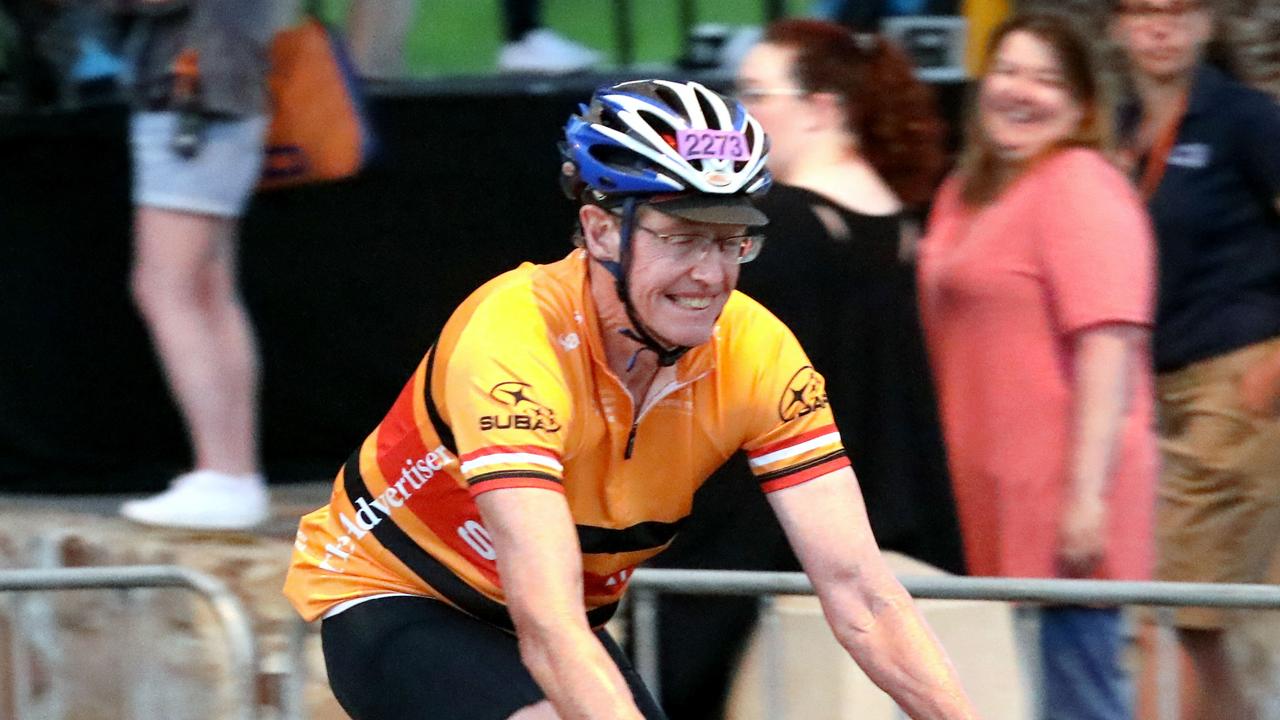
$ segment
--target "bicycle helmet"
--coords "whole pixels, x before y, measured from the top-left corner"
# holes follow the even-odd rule
[[[673,365],[689,348],[664,346],[638,317],[626,286],[631,256],[631,239],[636,204],[643,202],[663,212],[693,221],[758,226],[767,224],[767,217],[749,199],[767,192],[773,178],[766,166],[768,139],[760,125],[739,102],[712,91],[698,83],[640,79],[602,88],[567,122],[562,146],[561,186],[568,197],[612,209],[622,208],[618,261],[594,258],[614,276],[617,292],[633,326],[621,332],[656,354],[661,366]]]
[[[761,126],[737,101],[714,92],[697,83],[642,79],[599,89],[565,126],[562,185],[567,196],[616,208],[626,197],[636,197],[661,206],[662,210],[695,221],[763,225],[768,219],[751,205],[748,198],[766,192],[773,178],[765,166],[769,142]]]

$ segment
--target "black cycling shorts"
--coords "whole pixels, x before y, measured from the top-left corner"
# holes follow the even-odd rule
[[[322,645],[330,685],[343,708],[355,720],[506,720],[515,712],[546,698],[519,658],[516,636],[467,615],[439,601],[425,598],[396,596],[366,601],[321,622]],[[646,720],[668,720],[616,643],[602,628],[595,633],[627,681],[636,703]]]

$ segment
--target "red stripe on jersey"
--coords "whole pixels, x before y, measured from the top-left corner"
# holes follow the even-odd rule
[[[480,555],[457,531],[469,521],[478,521],[480,517],[467,488],[457,479],[446,471],[441,471],[410,497],[406,505],[416,517],[434,533],[445,545],[461,555],[491,583],[500,585],[496,562]]]
[[[517,446],[490,446],[467,453],[460,458],[460,462],[465,463],[480,457],[497,454],[514,453],[527,453],[536,454],[560,461],[560,457],[558,453],[544,447],[528,445],[521,445]]]
[[[472,497],[494,490],[514,488],[534,488],[550,490],[565,494],[563,484],[542,478],[524,477],[512,477],[491,480],[479,483],[469,488]]]
[[[428,451],[423,444],[419,434],[415,431],[400,438],[400,443],[391,445],[388,451],[375,459],[388,486],[408,495],[404,506],[448,547],[458,553],[487,580],[494,585],[500,585],[496,562],[479,554],[458,532],[469,520],[480,521],[479,513],[460,476],[456,461],[447,467],[436,471],[431,478],[425,480],[425,472],[417,469],[416,460],[426,455]],[[371,495],[377,487],[367,485]],[[385,491],[374,496],[380,499]],[[411,459],[416,462],[406,464]]]
[[[797,485],[845,467],[851,466],[847,456],[842,456],[824,463],[800,471],[795,473],[775,478],[760,485],[765,494]]]
[[[827,434],[836,430],[835,424],[828,424],[828,425],[812,430],[795,437],[783,440],[748,453],[748,457],[752,459],[792,446],[799,444],[820,436]]]
[[[385,457],[407,436],[419,436],[414,413],[414,403],[416,396],[414,389],[414,382],[408,382],[378,427],[378,441],[377,454],[379,458]],[[406,451],[413,456],[421,456],[414,448]],[[389,471],[384,467],[384,473]],[[393,474],[399,474],[397,469]]]

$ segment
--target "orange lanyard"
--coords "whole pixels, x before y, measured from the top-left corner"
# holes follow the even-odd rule
[[[1162,179],[1166,169],[1168,159],[1176,141],[1187,108],[1188,98],[1184,93],[1178,111],[1174,119],[1163,128],[1151,148],[1138,187],[1145,199],[1150,200],[1154,195]]]

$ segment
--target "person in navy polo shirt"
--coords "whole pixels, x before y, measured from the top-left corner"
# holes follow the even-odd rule
[[[1205,60],[1204,50],[1214,30],[1212,12],[1203,0],[1121,0],[1113,5],[1112,35],[1125,51],[1138,103],[1128,118],[1126,140],[1134,177],[1145,197],[1156,229],[1159,252],[1159,296],[1154,338],[1163,469],[1157,509],[1156,577],[1165,580],[1217,582],[1264,582],[1280,541],[1280,422],[1276,407],[1280,389],[1280,106],[1267,94],[1248,88]],[[1179,641],[1190,662],[1194,718],[1254,718],[1241,682],[1231,673],[1223,638],[1230,616],[1210,609],[1184,608],[1175,615]]]

